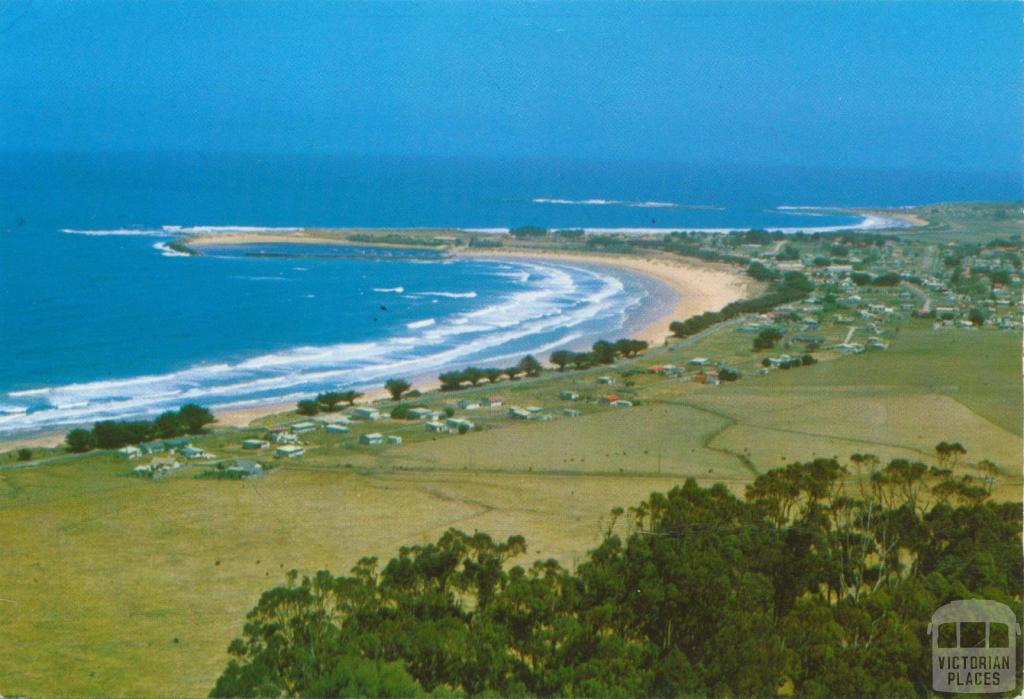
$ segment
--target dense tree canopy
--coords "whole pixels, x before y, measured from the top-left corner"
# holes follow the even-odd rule
[[[801,696],[926,696],[930,687],[930,648],[926,631],[930,613],[949,600],[978,596],[1001,601],[1020,613],[1021,511],[1017,504],[958,499],[944,486],[968,476],[899,459],[882,466],[874,456],[856,454],[846,466],[831,458],[793,464],[760,475],[739,499],[722,484],[703,489],[692,480],[628,509],[614,509],[602,541],[572,573],[553,560],[513,566],[527,551],[521,536],[498,542],[485,534],[450,530],[435,543],[404,547],[383,568],[372,558],[361,560],[348,576],[290,574],[285,585],[266,591],[249,615],[242,636],[230,645],[231,660],[213,690],[213,696],[404,694],[531,696],[774,696],[782,690]]]
[[[66,436],[65,443],[70,451],[79,453],[96,448],[105,449],[114,449],[156,438],[171,438],[189,434],[201,434],[207,425],[214,422],[215,418],[209,409],[195,404],[185,404],[177,411],[166,411],[152,421],[143,420],[119,421],[106,420],[95,423],[91,429],[73,429]]]

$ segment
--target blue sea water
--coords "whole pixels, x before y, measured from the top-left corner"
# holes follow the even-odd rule
[[[296,399],[325,389],[378,383],[390,376],[419,376],[470,363],[504,365],[521,356],[628,334],[654,306],[665,303],[672,293],[657,282],[609,268],[531,260],[447,259],[431,251],[344,249],[334,246],[250,246],[209,248],[200,257],[177,256],[164,247],[166,226],[452,226],[486,228],[532,224],[553,227],[754,227],[849,226],[859,219],[848,214],[784,209],[779,206],[898,205],[938,200],[1015,197],[1020,189],[1015,175],[983,179],[923,173],[821,173],[793,169],[768,172],[555,161],[479,162],[461,160],[226,156],[211,160],[178,154],[147,155],[7,154],[0,162],[0,433],[14,433],[114,418],[149,415],[192,401],[218,407]]]

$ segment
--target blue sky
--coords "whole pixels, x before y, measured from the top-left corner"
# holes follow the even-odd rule
[[[641,4],[208,2],[12,2],[0,5],[0,149],[428,154],[509,158],[523,156],[701,163],[768,163],[920,169],[1003,170],[1020,168],[1024,143],[1024,6],[1018,3],[878,2],[645,3]]]

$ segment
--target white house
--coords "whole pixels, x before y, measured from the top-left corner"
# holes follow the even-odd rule
[[[117,450],[119,454],[120,454],[128,458],[136,458],[142,456],[142,450],[135,446],[126,446]]]
[[[350,432],[350,428],[343,424],[338,424],[332,423],[326,425],[325,428],[326,431],[336,433],[346,433]]]
[[[285,458],[295,458],[305,454],[305,449],[303,446],[295,445],[285,445],[278,447],[275,451],[275,456]]]
[[[472,421],[462,418],[453,418],[455,417],[446,419],[446,425],[449,429],[458,430],[472,430],[475,426]]]
[[[257,439],[246,439],[241,442],[242,449],[257,450],[270,446],[268,441]]]
[[[351,412],[352,417],[361,420],[367,420],[372,421],[380,419],[381,415],[378,409],[370,407],[356,407]]]
[[[385,437],[379,433],[368,433],[360,436],[359,440],[360,444],[369,445],[382,445]]]
[[[386,439],[388,444],[396,445],[400,445],[404,442],[401,436],[393,435],[388,435]]]
[[[305,421],[292,424],[290,427],[291,431],[295,433],[302,433],[316,430],[318,427],[317,423],[310,421]]]

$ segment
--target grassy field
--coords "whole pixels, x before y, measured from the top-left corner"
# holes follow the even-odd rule
[[[691,475],[706,483],[722,481],[739,494],[755,474],[791,460],[863,452],[928,460],[938,440],[962,441],[969,461],[991,458],[1004,470],[997,494],[1002,499],[1020,499],[1022,407],[1019,334],[991,330],[933,331],[928,323],[903,321],[888,329],[892,349],[848,357],[824,351],[819,364],[758,376],[760,357],[750,349],[751,337],[731,325],[613,368],[545,376],[426,398],[435,408],[463,397],[502,394],[507,405],[541,406],[554,418],[544,422],[511,421],[502,410],[458,411],[482,428],[464,435],[432,435],[420,423],[387,421],[356,427],[352,434],[313,433],[307,456],[282,464],[261,478],[245,481],[197,480],[195,467],[152,482],[128,476],[133,463],[105,452],[17,469],[11,456],[0,460],[0,694],[65,695],[205,695],[227,660],[225,649],[262,591],[281,580],[287,569],[345,571],[363,555],[391,556],[401,544],[428,541],[452,526],[502,536],[521,532],[531,545],[527,559],[555,557],[570,567],[598,542],[612,506],[628,506]],[[741,368],[745,376],[734,384],[711,386],[630,371],[666,361],[681,365],[694,356],[711,356]],[[239,440],[260,430],[225,430],[195,441],[221,456],[243,456]],[[356,435],[372,430],[404,437],[401,446],[357,446]],[[638,402],[634,408],[609,408],[587,400],[613,390]],[[842,325],[822,330],[831,342],[847,332]],[[560,401],[563,388],[580,392],[580,402]],[[603,373],[615,378],[611,388],[596,381]],[[583,413],[577,417],[561,416],[569,405]]]
[[[911,229],[891,231],[892,233],[939,242],[968,242],[983,243],[996,238],[1004,238],[1024,234],[1024,202],[956,202],[929,204],[900,211],[916,215],[927,221],[928,225]]]

